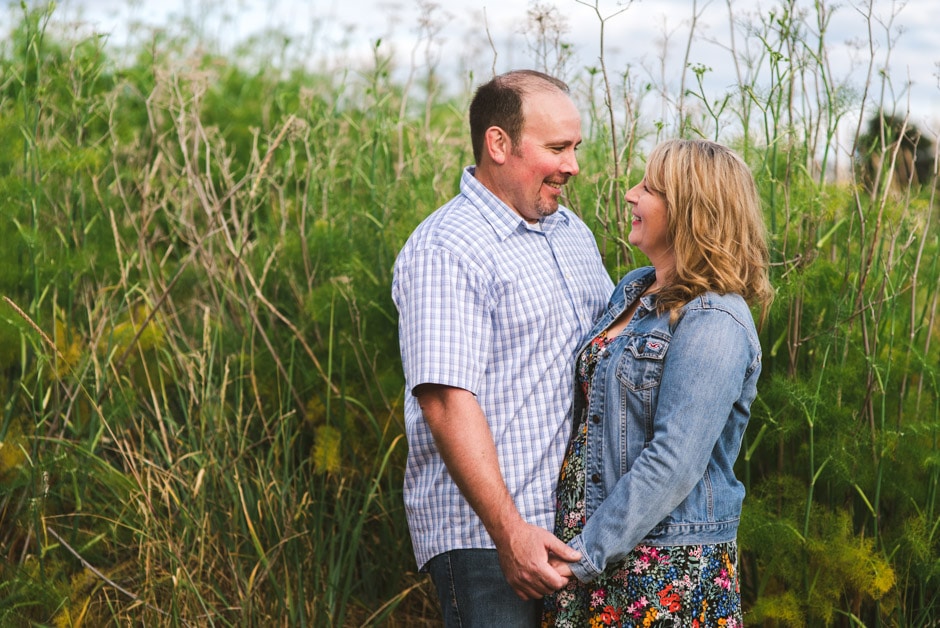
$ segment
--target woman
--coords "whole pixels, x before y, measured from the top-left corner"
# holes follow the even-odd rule
[[[645,254],[653,266],[633,270],[621,280],[577,361],[573,430],[558,484],[555,534],[583,555],[577,563],[554,562],[556,569],[570,579],[567,586],[546,599],[542,625],[574,626],[623,625],[740,626],[742,615],[738,585],[736,535],[745,490],[733,472],[761,368],[761,350],[748,302],[766,310],[774,294],[767,278],[768,253],[756,186],[747,165],[728,148],[705,140],[671,140],[657,146],[649,156],[645,178],[625,195],[633,214],[629,242]]]

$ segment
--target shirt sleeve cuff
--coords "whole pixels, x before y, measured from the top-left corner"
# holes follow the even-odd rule
[[[578,580],[582,582],[590,582],[597,578],[602,572],[589,558],[585,548],[582,536],[579,534],[570,541],[568,545],[581,553],[581,558],[578,562],[570,563],[569,565],[573,573]]]

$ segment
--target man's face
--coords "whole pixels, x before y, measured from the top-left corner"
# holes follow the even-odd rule
[[[580,117],[571,99],[561,91],[538,91],[526,95],[523,106],[525,124],[519,142],[514,146],[505,163],[501,198],[527,221],[532,222],[556,212],[563,189],[569,178],[578,174],[579,168],[575,152],[582,139]]]

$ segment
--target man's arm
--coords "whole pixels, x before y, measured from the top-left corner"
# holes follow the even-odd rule
[[[577,561],[581,556],[548,531],[528,523],[520,516],[502,477],[493,438],[482,409],[473,394],[463,389],[439,385],[423,384],[414,391],[439,451],[453,479],[494,540],[502,569],[509,583],[522,599],[534,599],[557,590],[566,584],[567,579],[548,563],[552,557],[567,561]]]

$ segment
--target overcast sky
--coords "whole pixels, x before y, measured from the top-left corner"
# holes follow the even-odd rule
[[[571,74],[583,73],[585,67],[598,65],[600,16],[610,16],[624,8],[625,0],[574,0],[479,0],[472,2],[413,0],[147,0],[59,0],[57,14],[91,23],[97,31],[109,33],[116,43],[122,42],[132,23],[172,27],[187,19],[218,40],[236,42],[268,29],[295,35],[319,61],[368,65],[376,42],[381,39],[380,50],[395,53],[398,66],[406,71],[417,42],[427,41],[420,29],[421,8],[432,4],[435,44],[431,51],[442,74],[454,76],[458,86],[468,84],[469,68],[476,72],[475,80],[488,75],[494,64],[497,71],[533,64],[529,46],[523,33],[528,10],[538,5],[555,7],[566,28],[563,38],[576,54],[569,64]],[[725,46],[729,43],[729,0],[634,0],[622,13],[608,19],[605,26],[605,56],[609,70],[615,73],[630,64],[636,72],[659,71],[663,49],[669,62],[665,77],[678,78],[695,6],[699,14],[689,60],[712,68],[705,76],[712,85],[724,87],[736,82]],[[875,0],[870,3],[876,19],[872,24],[878,67],[887,66],[898,102],[907,103],[906,82],[910,76],[910,105],[913,118],[935,137],[940,131],[940,0]],[[865,0],[827,1],[834,9],[828,37],[828,52],[836,76],[862,88],[865,81],[869,24],[861,13],[870,4]],[[736,18],[768,10],[781,4],[778,0],[730,0]],[[798,0],[797,6],[813,9],[811,0]],[[10,7],[19,6],[19,0],[2,0]],[[419,46],[419,66],[426,48]]]

